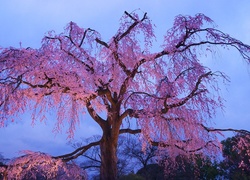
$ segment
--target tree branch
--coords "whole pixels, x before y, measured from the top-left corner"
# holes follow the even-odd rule
[[[106,47],[107,48],[109,48],[109,45],[105,42],[101,40],[98,38],[96,38],[95,41],[100,44]]]
[[[93,31],[95,30],[89,28],[85,30],[83,36],[79,45],[79,47],[81,47],[83,43],[88,31]]]
[[[155,54],[154,59],[157,59],[165,55],[168,55],[169,53],[170,52],[164,50],[160,52]]]
[[[120,117],[120,119],[123,119],[128,116],[136,118],[139,118],[139,114],[140,114],[144,113],[143,109],[139,110],[127,109]]]
[[[200,126],[204,128],[207,132],[235,132],[243,134],[249,134],[250,136],[250,131],[242,129],[237,129],[229,128],[223,129],[225,128],[211,128],[204,126],[206,125],[200,124]]]
[[[141,133],[141,129],[132,129],[126,128],[128,129],[121,129],[119,130],[119,134],[128,133],[132,134],[136,134]]]
[[[84,169],[93,168],[99,168],[100,170],[100,166],[96,165],[89,165],[87,166],[82,166],[80,167]]]
[[[46,36],[47,39],[52,40],[58,40],[60,44],[60,50],[61,50],[65,53],[70,56],[75,60],[80,63],[84,66],[85,66],[86,70],[87,71],[91,71],[92,75],[94,72],[94,68],[90,65],[84,62],[78,58],[72,53],[63,48],[62,44],[63,44],[61,39],[58,37],[52,37]],[[85,56],[86,56],[88,57],[84,57],[88,60],[91,58],[90,55],[85,52]],[[74,43],[72,44],[77,47]]]
[[[116,40],[119,41],[131,32],[134,27],[138,24],[146,19],[147,19],[147,13],[144,14],[143,18],[139,21],[134,17],[126,11],[124,13],[134,21],[134,23],[128,27],[128,28],[125,32],[120,35],[120,34],[118,34],[119,36],[116,37]]]
[[[81,155],[84,157],[92,161],[96,162],[101,163],[101,161],[86,155]]]
[[[214,141],[209,141],[203,146],[199,147],[195,149],[187,150],[183,147],[180,146],[176,144],[174,144],[174,148],[175,147],[180,150],[181,150],[186,153],[193,153],[201,150],[206,147],[210,144],[211,144],[217,147],[213,142]],[[153,146],[162,147],[166,148],[172,146],[163,142],[151,141],[149,143]]]
[[[88,112],[93,119],[99,124],[102,129],[104,129],[105,123],[104,125],[105,121],[105,120],[102,119],[96,112],[92,106],[89,100],[86,104],[86,107]]]
[[[189,100],[195,96],[208,90],[204,89],[199,90],[199,86],[201,83],[203,78],[205,78],[209,76],[210,75],[212,75],[212,72],[210,71],[206,73],[201,75],[198,79],[193,90],[189,93],[189,95],[184,98],[179,102],[168,105],[167,104],[165,108],[168,109],[170,109],[176,107],[182,106],[184,104]],[[164,112],[166,111],[161,111]]]
[[[53,157],[53,158],[58,159],[60,158],[61,159],[66,162],[70,161],[71,160],[75,159],[80,156],[84,153],[89,149],[94,146],[100,145],[100,140],[95,142],[89,143],[89,144],[76,149],[76,150],[70,153],[63,155]]]
[[[250,46],[241,42],[241,41],[235,39],[224,33],[219,30],[212,28],[198,29],[192,30],[186,27],[186,35],[185,35],[183,40],[176,45],[176,48],[180,50],[174,51],[177,52],[182,52],[188,49],[193,46],[197,46],[205,44],[220,45],[231,46],[235,48],[239,51],[243,58],[248,60],[249,63],[250,61],[250,56],[246,54],[246,53],[244,49],[250,49]],[[194,43],[195,42],[186,45],[185,42],[194,35],[197,34],[197,36],[199,36],[198,33],[202,33],[203,32],[207,33],[207,36],[211,36],[210,40],[214,40],[215,41],[206,40]],[[180,49],[178,48],[182,47],[184,48]]]
[[[98,95],[100,96],[105,95],[110,103],[114,106],[116,103],[113,97],[112,96],[111,91],[107,88],[104,89],[100,88],[99,89],[97,92]],[[105,86],[104,84],[103,86]]]

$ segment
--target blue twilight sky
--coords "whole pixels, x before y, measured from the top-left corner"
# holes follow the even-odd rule
[[[159,45],[163,41],[163,36],[167,29],[171,28],[174,17],[179,14],[189,15],[193,15],[197,13],[203,13],[214,20],[220,30],[224,31],[250,45],[250,5],[249,0],[232,1],[226,0],[105,0],[18,0],[0,0],[0,47],[7,47],[11,46],[18,47],[21,41],[24,48],[28,46],[39,49],[41,40],[45,33],[50,30],[54,30],[58,33],[61,33],[66,24],[72,21],[76,22],[81,27],[96,29],[101,33],[104,40],[108,40],[115,33],[119,23],[119,19],[125,10],[129,12],[139,8],[143,11],[148,13],[148,15],[156,26],[155,30]],[[206,59],[205,64],[212,66],[214,70],[220,70],[224,72],[229,76],[231,81],[228,86],[221,86],[222,90],[222,95],[226,98],[225,109],[223,113],[219,111],[217,116],[214,120],[216,127],[226,128],[228,127],[250,129],[250,113],[249,109],[250,105],[250,74],[249,68],[236,51],[227,51],[219,50],[218,54],[212,60]],[[21,120],[4,128],[0,128],[0,153],[8,158],[18,155],[17,151],[29,149],[35,151],[40,151],[56,155],[69,152],[73,150],[70,146],[66,145],[67,141],[66,129],[58,134],[53,134],[53,118],[45,123],[37,122],[35,126],[31,127],[31,123],[28,113]],[[82,137],[88,137],[94,134],[100,133],[98,127],[87,118],[82,118],[81,125],[77,128],[75,138],[76,140]]]

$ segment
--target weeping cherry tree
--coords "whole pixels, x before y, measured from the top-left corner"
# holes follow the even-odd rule
[[[71,21],[66,27],[64,32],[60,34],[51,31],[43,38],[41,47],[37,49],[30,48],[0,48],[0,125],[5,126],[19,115],[32,110],[32,121],[45,119],[48,112],[56,112],[56,121],[55,130],[60,130],[64,124],[69,124],[68,135],[72,139],[76,127],[83,121],[79,118],[89,115],[101,129],[101,138],[83,146],[70,153],[52,158],[59,159],[63,162],[67,162],[77,158],[93,146],[100,146],[101,158],[100,179],[117,179],[117,146],[120,133],[141,134],[140,140],[153,146],[158,146],[159,153],[167,153],[170,158],[182,154],[188,156],[194,153],[216,153],[220,145],[216,133],[233,129],[216,129],[211,126],[210,121],[218,109],[223,108],[223,100],[219,93],[219,84],[228,78],[221,72],[214,72],[208,67],[202,65],[201,60],[205,54],[215,54],[218,47],[236,49],[248,64],[250,60],[250,46],[217,29],[210,18],[202,14],[198,14],[192,17],[179,15],[175,18],[173,27],[166,32],[162,45],[158,48],[152,47],[156,38],[154,32],[153,25],[146,12],[142,14],[125,12],[121,19],[120,27],[117,32],[109,41],[103,40],[100,33],[90,28],[81,28]],[[136,121],[136,126],[129,126],[129,121]],[[240,129],[239,132],[248,132]]]

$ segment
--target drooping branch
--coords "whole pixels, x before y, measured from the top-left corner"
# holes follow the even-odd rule
[[[79,45],[79,47],[81,47],[83,43],[88,32],[91,31],[91,32],[96,31],[90,28],[87,28],[84,32],[83,36]]]
[[[148,142],[153,146],[155,146],[165,148],[172,146],[173,146],[178,149],[181,150],[186,153],[192,153],[197,152],[205,148],[209,145],[211,144],[217,147],[218,149],[219,147],[214,144],[213,141],[209,141],[207,142],[202,146],[194,149],[188,150],[186,148],[176,144],[172,145],[171,143],[171,145],[163,142],[152,141]]]
[[[69,51],[64,48],[63,47],[63,40],[59,37],[51,37],[47,36],[45,37],[49,40],[58,40],[60,44],[60,50],[61,50],[66,54],[73,58],[76,61],[80,63],[84,66],[85,66],[86,70],[86,71],[90,71],[93,75],[94,71],[93,65],[92,67],[90,64],[88,64],[77,57],[76,55]],[[80,50],[85,52],[86,59],[95,59],[92,57],[84,51],[83,47],[82,49]],[[79,47],[74,44],[74,43],[73,44],[75,47]]]
[[[74,151],[70,153],[63,155],[53,157],[53,158],[58,159],[60,158],[61,159],[65,162],[67,162],[71,160],[75,159],[80,156],[84,153],[89,149],[92,147],[100,145],[100,140],[98,141],[89,143],[89,144],[78,148]]]
[[[67,87],[63,87],[59,82],[54,82],[52,81],[56,78],[51,78],[46,75],[46,73],[44,73],[46,82],[43,84],[32,84],[32,83],[22,79],[22,76],[20,80],[20,85],[21,83],[27,85],[32,88],[36,88],[47,89],[45,90],[52,89],[48,92],[44,93],[44,96],[46,96],[50,95],[55,91],[51,88],[56,87],[61,88],[61,92],[64,93],[69,93],[70,89],[70,88],[66,86]]]
[[[199,46],[207,44],[214,45],[226,46],[230,46],[235,48],[239,51],[243,58],[250,62],[250,56],[245,52],[249,52],[250,46],[238,40],[233,38],[219,30],[213,28],[197,29],[189,29],[186,25],[186,34],[187,35],[183,36],[183,40],[179,42],[176,46],[175,54],[177,52],[183,52],[191,48],[192,47]],[[194,36],[195,36],[199,37],[201,33],[206,33],[208,38],[206,40],[202,40],[198,42],[192,42],[186,43],[188,40],[194,38]]]
[[[200,126],[204,128],[207,132],[234,132],[242,134],[249,134],[250,136],[250,131],[242,129],[227,128],[211,128],[204,126],[206,125],[200,124]]]
[[[152,98],[160,100],[164,100],[164,107],[161,111],[161,113],[167,113],[169,109],[176,107],[178,107],[184,105],[187,101],[200,94],[207,91],[206,89],[199,89],[199,85],[201,84],[203,79],[209,77],[207,76],[213,75],[211,71],[208,72],[199,76],[197,81],[193,89],[187,96],[183,98],[178,102],[172,103],[174,104],[167,104],[168,95],[165,97],[158,97],[155,95],[150,94],[146,92],[135,92],[131,93],[127,99],[126,98],[125,105],[126,103],[130,97],[136,94],[145,95]],[[135,110],[129,109],[123,113],[124,118],[125,116],[129,115],[132,117],[138,117],[138,112],[142,112],[142,110],[136,112]],[[183,71],[182,73],[184,73]]]
[[[172,108],[181,106],[187,102],[189,100],[195,96],[202,93],[208,91],[205,89],[200,89],[199,91],[199,86],[201,83],[203,78],[207,78],[208,76],[212,75],[212,72],[210,71],[206,73],[201,75],[198,79],[193,90],[184,98],[180,101],[176,103],[171,104],[169,105],[167,104],[165,108],[167,109],[171,109]],[[166,111],[161,111],[164,112]]]
[[[137,25],[141,23],[146,19],[147,19],[147,14],[146,12],[141,20],[139,20],[137,19],[127,12],[125,10],[125,13],[128,17],[134,21],[131,25],[127,27],[127,29],[123,32],[118,32],[118,34],[114,37],[113,42],[115,46],[116,47],[111,49],[114,58],[118,64],[126,74],[128,76],[132,75],[131,74],[131,71],[127,69],[126,65],[123,63],[119,56],[118,49],[119,44],[118,46],[119,41],[121,41],[124,37],[128,36],[131,32]],[[111,46],[104,42],[99,39],[96,39],[97,42],[108,48]]]
[[[154,58],[152,59],[156,59],[155,60],[171,53],[168,51],[164,50],[160,52],[155,54]]]
[[[195,149],[187,150],[183,147],[181,147],[177,145],[174,145],[179,149],[180,149],[185,152],[188,153],[192,153],[200,151],[210,145],[212,145],[218,148],[219,150],[220,146],[219,148],[213,141],[209,141],[207,142],[202,146]]]
[[[124,103],[126,107],[126,104],[129,99],[130,98],[134,95],[143,95],[154,98],[154,99],[163,100],[166,98],[164,97],[159,97],[154,94],[150,94],[146,92],[132,92],[127,98],[125,101],[126,102]]]
[[[146,12],[141,20],[138,20],[126,11],[124,13],[134,21],[134,23],[127,28],[122,34],[118,34],[118,36],[116,38],[117,41],[119,41],[130,33],[137,24],[138,26],[138,24],[146,19],[147,19],[147,14]]]
[[[186,72],[190,71],[195,69],[195,67],[190,67],[181,72],[177,75],[174,81],[177,81],[181,76],[185,75]]]
[[[220,128],[211,128],[204,126],[206,125],[200,124],[207,132],[236,132],[241,134],[250,135],[250,131],[242,129],[224,128],[226,129]],[[186,147],[182,147],[176,144],[173,145],[177,148],[185,152],[186,153],[190,153],[197,152],[210,145],[217,146],[215,147],[219,148],[214,142],[210,140],[211,141],[206,142],[203,146],[193,149],[189,150],[186,149]],[[163,142],[152,141],[148,142],[153,146],[163,147],[165,148],[170,146],[170,144],[167,144]],[[183,142],[185,142],[184,140]]]

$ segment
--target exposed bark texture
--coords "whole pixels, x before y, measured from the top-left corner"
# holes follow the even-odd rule
[[[117,142],[118,138],[113,138],[110,131],[106,131],[101,140],[100,146],[101,154],[101,162],[100,175],[100,179],[103,180],[113,180],[117,179],[117,153],[116,155],[117,149]]]

